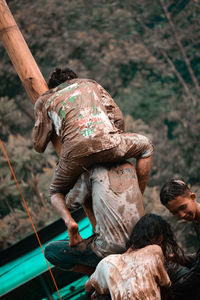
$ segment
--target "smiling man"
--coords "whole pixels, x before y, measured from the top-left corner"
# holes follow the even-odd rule
[[[196,195],[190,189],[186,183],[181,180],[171,179],[162,188],[160,194],[160,200],[163,205],[175,216],[180,219],[183,219],[187,221],[191,221],[195,229],[199,242],[199,247],[200,245],[200,204],[196,200]],[[176,271],[172,270],[172,272],[168,269],[168,274],[174,277],[169,276],[172,282],[172,289],[176,296],[176,300],[182,300],[191,298],[194,300],[200,300],[200,288],[199,284],[200,280],[200,248],[199,249],[196,254],[187,255],[187,262],[185,265],[187,268],[180,266]]]
[[[200,239],[200,205],[196,200],[196,194],[192,192],[191,191],[186,183],[181,180],[178,180],[172,179],[163,186],[160,193],[160,200],[163,205],[175,216],[180,219],[183,219],[187,221],[192,221],[196,231],[199,241]]]

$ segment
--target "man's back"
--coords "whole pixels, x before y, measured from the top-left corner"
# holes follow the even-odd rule
[[[144,214],[144,210],[142,200],[142,195],[138,184],[137,175],[134,166],[129,162],[125,162],[115,165],[95,166],[87,173],[82,174],[74,187],[67,196],[66,201],[68,208],[73,208],[84,203],[91,194],[92,198],[93,209],[96,220],[96,225],[95,232],[96,236],[93,242],[93,249],[98,256],[103,257],[113,253],[123,253],[126,249],[126,243],[128,240],[133,227],[136,223]]]
[[[63,151],[67,153],[73,152],[73,157],[87,155],[101,151],[106,149],[110,149],[118,145],[120,141],[118,135],[119,130],[114,126],[115,118],[119,118],[118,115],[120,110],[109,94],[107,94],[106,103],[105,102],[103,91],[107,92],[96,82],[92,80],[76,78],[68,82],[62,84],[55,89],[42,95],[37,101],[38,102],[35,106],[35,113],[37,117],[36,124],[33,131],[34,143],[36,149],[41,137],[38,137],[38,127],[42,122],[46,124],[51,122],[58,136],[62,139],[63,147],[66,142],[67,145]],[[114,108],[112,114],[106,109],[109,104]],[[117,111],[117,116],[112,115]],[[49,133],[46,132],[41,132],[45,135]],[[41,116],[45,119],[41,121]],[[52,130],[52,126],[49,126],[50,130]]]

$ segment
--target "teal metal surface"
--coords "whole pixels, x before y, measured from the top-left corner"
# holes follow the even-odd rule
[[[0,267],[0,296],[1,296],[7,293],[23,284],[36,277],[48,270],[48,266],[45,258],[43,254],[42,250],[38,245],[38,248],[20,257],[19,258]],[[84,239],[92,235],[92,227],[87,217],[78,222],[80,234]],[[68,236],[67,231],[60,234],[51,240],[59,240],[64,239]],[[43,244],[43,249],[44,249],[47,243]],[[53,266],[50,264],[51,268]]]
[[[81,299],[86,299],[88,298],[84,298],[85,294],[85,283],[88,279],[88,276],[84,276],[70,284],[63,288],[59,290],[62,300],[66,300],[68,299],[72,300]],[[53,299],[54,300],[58,300],[60,299],[58,294],[56,291],[55,293],[51,295]],[[42,298],[41,300],[48,300],[48,298],[44,297],[46,298]]]

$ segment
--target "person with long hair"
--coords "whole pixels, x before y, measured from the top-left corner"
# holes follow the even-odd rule
[[[162,217],[154,214],[146,214],[137,222],[132,231],[129,242],[127,244],[127,251],[123,254],[110,255],[100,261],[95,271],[86,283],[85,287],[88,292],[94,291],[92,298],[93,299],[99,295],[110,293],[112,300],[125,299],[150,300],[157,300],[161,299],[161,288],[164,292],[162,298],[164,300],[166,293],[166,288],[170,288],[171,282],[166,270],[166,267],[171,266],[171,257],[173,257],[173,263],[174,269],[178,268],[178,265],[184,261],[184,254],[182,250],[178,245],[170,226]]]

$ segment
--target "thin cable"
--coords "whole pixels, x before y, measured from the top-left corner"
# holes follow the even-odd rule
[[[10,168],[12,174],[14,178],[20,194],[22,198],[23,202],[29,217],[33,228],[37,238],[39,244],[41,248],[45,259],[48,266],[49,271],[53,280],[55,286],[59,296],[60,300],[62,300],[59,290],[54,277],[48,262],[45,256],[43,248],[39,237],[34,224],[32,218],[30,214],[24,198],[18,183],[17,179],[13,170],[7,154],[4,147],[2,142],[0,138],[0,143],[4,154],[6,158]]]

